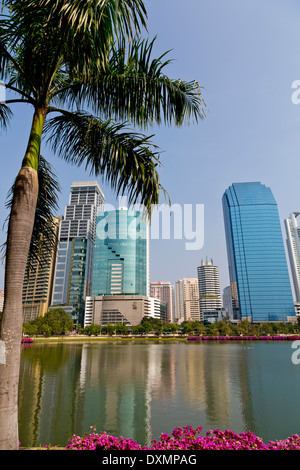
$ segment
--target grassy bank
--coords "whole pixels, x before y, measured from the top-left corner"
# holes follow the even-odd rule
[[[44,337],[34,337],[34,343],[43,342],[43,343],[48,342],[118,342],[116,341],[125,342],[129,342],[150,341],[154,342],[159,341],[167,342],[176,341],[186,342],[189,335],[175,336],[170,335],[156,336],[120,336],[116,335],[112,336],[102,335],[97,336],[79,335],[60,335],[62,336]]]

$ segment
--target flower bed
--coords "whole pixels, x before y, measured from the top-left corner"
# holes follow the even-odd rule
[[[96,429],[86,434],[82,437],[74,435],[70,440],[65,450],[300,450],[300,436],[294,435],[284,440],[269,441],[266,445],[262,439],[256,436],[251,432],[237,434],[233,431],[227,430],[224,432],[218,429],[208,431],[205,436],[201,436],[202,426],[195,429],[189,426],[183,428],[179,427],[174,429],[170,437],[167,433],[161,434],[159,440],[153,440],[150,447],[143,447],[135,441],[121,437],[119,438],[106,434],[106,432],[96,433]]]

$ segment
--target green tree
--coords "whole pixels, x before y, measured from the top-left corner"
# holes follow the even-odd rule
[[[157,334],[161,334],[164,328],[164,325],[162,321],[156,318],[150,317],[144,317],[141,322],[141,326],[143,327],[145,333],[149,333],[149,332],[154,330]]]
[[[37,325],[32,322],[27,322],[23,324],[23,332],[25,335],[32,336],[36,336],[38,332],[38,330]]]
[[[230,335],[234,332],[233,331],[230,324],[229,323],[224,321],[222,321],[218,322],[218,323],[220,335],[224,336],[229,335]]]
[[[61,308],[53,308],[48,311],[44,317],[42,317],[44,324],[48,325],[50,329],[51,335],[62,334],[74,330],[74,325],[73,321],[70,316],[66,311]]]
[[[124,324],[120,322],[117,322],[115,326],[115,330],[117,334],[121,334],[125,335],[128,331],[128,327]]]
[[[38,334],[46,336],[61,334],[74,330],[74,325],[73,321],[70,316],[66,311],[61,308],[55,308],[50,310],[43,316],[39,316],[34,320],[30,322],[23,324],[23,329],[24,333],[30,335],[34,335]]]
[[[133,325],[132,328],[132,333],[135,334],[141,334],[145,332],[144,327],[144,326],[140,324],[138,325]]]
[[[182,325],[182,330],[183,334],[187,334],[193,331],[194,330],[194,326],[192,322],[184,322]]]
[[[110,323],[108,323],[108,324],[102,327],[103,334],[104,333],[105,333],[111,336],[115,333],[115,325],[114,325]]]
[[[140,325],[139,330],[140,333],[144,333],[146,334],[150,333],[153,329],[153,323],[152,325],[151,321],[146,321],[148,320],[143,319]]]
[[[274,331],[272,324],[268,322],[267,322],[260,324],[260,334],[263,335],[271,335],[275,332]]]
[[[151,141],[152,137],[128,128],[128,122],[142,130],[153,123],[182,125],[185,121],[203,119],[203,103],[198,82],[167,78],[164,71],[169,62],[164,55],[152,59],[153,41],[140,40],[141,32],[147,25],[147,13],[143,0],[86,0],[82,2],[71,0],[2,0],[4,9],[0,17],[0,79],[5,83],[8,96],[6,103],[0,105],[0,125],[6,126],[12,114],[10,106],[24,104],[32,107],[32,123],[27,147],[20,162],[20,170],[14,182],[7,234],[5,266],[5,301],[0,335],[5,351],[5,364],[0,364],[0,381],[2,385],[0,395],[0,449],[18,449],[18,412],[17,408],[20,353],[19,346],[22,334],[22,288],[29,248],[40,245],[32,242],[33,233],[39,238],[42,233],[33,230],[39,205],[39,177],[42,143],[45,138],[53,151],[65,161],[83,167],[96,176],[101,175],[119,195],[127,191],[129,203],[140,202],[149,213],[153,204],[158,204],[161,187],[158,174],[159,150]]]
[[[247,335],[251,334],[252,330],[252,326],[250,322],[247,320],[242,320],[237,324],[236,329],[238,333],[238,334]]]
[[[206,329],[204,325],[202,324],[204,323],[196,322],[194,324],[194,330],[197,335],[205,334],[206,333]]]
[[[94,323],[90,325],[85,327],[84,329],[84,333],[88,335],[98,336],[100,334],[101,330],[101,326],[97,324]]]
[[[171,332],[172,334],[176,333],[180,330],[180,326],[178,324],[174,323],[167,323],[166,326],[166,330]]]

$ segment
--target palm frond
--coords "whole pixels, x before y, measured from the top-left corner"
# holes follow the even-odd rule
[[[6,128],[8,124],[9,120],[12,115],[11,109],[5,104],[0,102],[0,129],[2,128]]]
[[[0,28],[0,76],[5,82],[8,85],[14,86],[15,90],[20,91],[28,96],[34,95],[37,96],[37,90],[34,84],[35,69],[40,66],[36,63],[35,43],[36,39],[30,30],[29,22],[24,21],[21,14],[11,10],[11,15],[7,17],[1,15]]]
[[[40,5],[51,7],[51,16],[58,15],[60,21],[58,28],[66,27],[71,28],[75,34],[80,34],[81,31],[91,31],[91,33],[100,33],[100,27],[105,35],[109,34],[110,38],[117,33],[131,37],[136,33],[140,33],[142,27],[146,29],[146,23],[147,13],[143,0],[39,0]]]
[[[118,37],[133,37],[133,31],[140,32],[141,28],[146,26],[146,11],[143,0],[29,0],[25,2],[18,0],[13,0],[4,2],[11,12],[10,18],[0,20],[5,34],[0,36],[6,43],[6,49],[14,52],[13,57],[17,51],[18,63],[13,65],[15,69],[18,64],[18,73],[22,68],[23,75],[26,74],[27,82],[31,81],[33,88],[39,95],[43,95],[60,65],[64,64],[70,75],[76,73],[84,76],[88,75],[92,64],[97,64],[102,67],[107,61],[112,42]],[[30,66],[31,70],[30,76],[27,72]]]
[[[33,270],[37,263],[41,266],[47,266],[50,261],[50,255],[55,247],[57,242],[57,236],[55,214],[58,208],[58,195],[60,191],[60,187],[50,164],[41,156],[40,157],[38,170],[39,192],[32,236],[28,257],[27,268],[27,276]],[[6,205],[7,210],[11,208],[14,190],[14,183],[8,193]],[[6,243],[3,243],[2,248],[3,255],[5,258],[6,247]],[[7,225],[9,219],[8,215],[4,225]]]
[[[160,163],[158,149],[150,140],[152,136],[147,137],[141,134],[127,130],[126,124],[116,124],[109,120],[104,122],[88,113],[78,112],[64,112],[46,122],[45,131],[48,136],[48,142],[52,148],[61,158],[78,166],[84,165],[85,169],[97,176],[101,176],[103,180],[116,190],[117,195],[127,192],[129,203],[139,203],[144,205],[146,211],[150,213],[153,205],[158,204],[161,187],[157,170]]]
[[[201,88],[197,81],[187,82],[183,80],[170,78],[163,72],[171,60],[166,58],[167,52],[156,58],[152,57],[153,48],[156,37],[152,41],[135,39],[129,47],[124,40],[120,41],[112,46],[109,62],[104,68],[98,69],[96,63],[91,65],[89,77],[77,76],[70,77],[60,89],[56,91],[57,98],[71,106],[75,106],[79,109],[86,105],[96,114],[100,113],[106,117],[122,121],[130,119],[132,124],[145,128],[150,124],[157,123],[174,124],[179,126],[193,119],[197,121],[204,118],[206,105],[201,93]]]

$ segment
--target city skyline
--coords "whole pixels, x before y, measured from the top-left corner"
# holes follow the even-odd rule
[[[158,293],[157,289],[168,287],[176,291],[176,302],[170,301],[172,313],[168,313],[168,322],[175,318],[187,321],[198,319],[203,322],[203,312],[221,311],[225,306],[232,319],[239,318],[234,314],[230,314],[230,308],[222,301],[229,286],[224,287],[222,296],[219,280],[219,267],[214,265],[213,260],[201,260],[201,265],[197,267],[197,278],[188,278],[184,276],[173,284],[169,281],[149,281],[150,258],[148,249],[149,237],[149,229],[148,222],[141,212],[131,210],[124,206],[114,211],[109,203],[110,210],[106,210],[105,197],[101,188],[96,181],[86,181],[84,182],[73,182],[70,189],[69,204],[65,206],[64,217],[60,216],[59,239],[52,292],[48,292],[48,297],[53,299],[52,304],[68,304],[67,309],[71,314],[70,308],[74,303],[71,290],[75,291],[76,303],[78,308],[77,293],[80,288],[73,279],[73,270],[83,269],[83,278],[85,282],[85,292],[81,292],[82,300],[87,296],[142,295],[159,299],[167,304],[166,299]],[[270,207],[276,205],[276,215],[278,214],[277,205],[270,189],[258,182],[247,183],[234,183],[225,191],[222,201],[224,206],[225,195],[231,201],[233,206],[257,204],[261,207],[265,204]],[[187,300],[180,299],[179,289],[184,290],[184,283],[197,286],[197,300],[193,293]],[[296,221],[297,212],[284,221],[287,227],[292,226],[295,232],[293,235],[297,237],[298,229]],[[237,283],[230,283],[231,295],[235,305],[239,307]],[[73,315],[75,322],[82,323],[85,306],[84,301],[82,305],[81,320]],[[229,275],[235,261],[228,255],[228,263]],[[288,276],[284,279],[292,290],[292,278],[286,269]],[[237,242],[241,244],[244,236],[241,228],[238,232]],[[90,240],[94,246],[89,248],[80,245],[85,241]],[[286,254],[282,255],[286,268],[289,264]],[[109,261],[112,265],[108,272],[105,267]],[[186,300],[190,301],[188,310],[185,304]],[[200,307],[195,310],[195,299]],[[225,222],[225,232],[228,236],[228,229]],[[80,250],[80,267],[77,261]],[[61,271],[64,262],[64,271],[57,272],[58,267]],[[245,257],[245,269],[249,269]],[[259,194],[260,187],[265,190]],[[84,266],[82,265],[83,255],[85,260]],[[237,211],[241,215],[241,207]],[[255,188],[250,190],[240,188]],[[271,257],[277,253],[270,253]],[[277,232],[281,230],[278,225]],[[61,285],[69,287],[64,289]],[[268,224],[270,218],[268,213]],[[121,268],[119,262],[123,263]],[[291,220],[293,215],[295,220]]]
[[[149,20],[149,35],[152,39],[157,33],[158,39],[154,46],[155,55],[170,49],[169,57],[175,59],[168,68],[170,76],[191,80],[196,79],[203,88],[203,95],[207,104],[207,115],[202,123],[181,128],[153,128],[148,131],[162,151],[161,182],[170,195],[172,203],[205,204],[205,242],[203,248],[197,252],[186,251],[182,240],[152,240],[150,245],[151,261],[150,280],[169,280],[173,284],[183,276],[194,277],[201,258],[212,255],[220,269],[221,290],[227,286],[229,281],[221,201],[223,190],[234,181],[261,181],[271,187],[278,204],[281,224],[291,212],[299,210],[297,169],[300,144],[300,106],[292,102],[293,83],[300,78],[300,68],[298,63],[300,36],[297,19],[300,15],[300,5],[295,2],[277,2],[253,0],[242,4],[237,0],[224,3],[219,0],[189,0],[189,7],[182,12],[182,4],[177,0],[164,0],[164,2],[146,2]],[[13,109],[14,117],[6,133],[1,134],[0,154],[5,160],[5,166],[0,176],[1,188],[0,217],[3,222],[6,218],[5,198],[19,168],[19,160],[24,154],[31,120],[26,108],[15,105]],[[81,181],[90,178],[83,168],[73,168],[50,154],[47,146],[43,144],[43,152],[52,163],[62,189],[59,199],[62,213],[72,181]],[[115,202],[115,194],[98,180],[108,200]],[[3,264],[0,273],[0,288],[3,287]],[[0,242],[4,242],[4,231]]]

